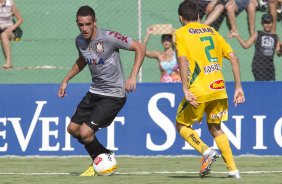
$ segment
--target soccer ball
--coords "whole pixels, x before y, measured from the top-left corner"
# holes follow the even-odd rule
[[[112,154],[103,153],[99,155],[94,159],[93,164],[94,169],[98,175],[105,176],[109,176],[114,174],[117,169],[117,164],[116,160]]]

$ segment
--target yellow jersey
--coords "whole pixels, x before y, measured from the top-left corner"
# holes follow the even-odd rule
[[[202,103],[212,101],[218,99],[222,99],[227,98],[224,79],[222,72],[222,61],[223,57],[229,59],[229,53],[234,52],[230,46],[220,34],[213,28],[197,22],[191,22],[186,25],[176,30],[174,34],[174,39],[178,57],[181,56],[185,56],[189,62],[190,74],[190,80],[189,84],[187,84],[189,91],[193,93],[196,98],[198,103]],[[187,73],[188,76],[188,70]]]

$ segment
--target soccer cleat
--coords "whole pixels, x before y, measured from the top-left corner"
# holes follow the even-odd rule
[[[208,155],[204,156],[203,156],[201,161],[202,163],[201,168],[199,173],[200,175],[200,177],[204,177],[208,175],[209,173],[210,175],[211,167],[214,161],[216,161],[216,160],[219,156],[216,150],[212,149],[211,149]]]
[[[93,165],[89,166],[87,170],[81,174],[79,175],[82,176],[97,176],[97,174],[94,170],[93,166],[91,166]]]
[[[241,178],[239,170],[234,170],[236,171],[230,171],[228,177],[229,178],[236,178],[237,179]]]

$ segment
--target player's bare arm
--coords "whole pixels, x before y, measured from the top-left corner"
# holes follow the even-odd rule
[[[59,89],[58,94],[59,97],[63,97],[67,95],[66,91],[65,91],[67,87],[68,81],[76,75],[81,71],[83,70],[83,69],[86,65],[86,63],[82,57],[79,57],[76,61],[72,68],[66,76],[62,81]]]
[[[133,39],[129,48],[129,50],[134,51],[135,51],[135,61],[131,72],[126,82],[125,87],[126,92],[131,92],[136,90],[136,81],[137,75],[142,64],[143,60],[145,56],[146,49],[145,45],[134,40]]]
[[[185,97],[188,102],[192,105],[196,107],[198,106],[198,104],[195,97],[188,89],[189,86],[188,85],[190,81],[190,74],[189,63],[186,58],[185,56],[180,56],[178,57],[178,61],[180,72],[180,74],[182,82],[182,86],[184,94]]]
[[[233,103],[234,101],[236,107],[238,103],[239,104],[244,103],[245,101],[244,93],[241,85],[240,72],[239,60],[237,56],[236,56],[234,52],[233,52],[229,54],[230,58],[230,62],[232,66],[233,76],[234,74],[235,87],[234,98]]]

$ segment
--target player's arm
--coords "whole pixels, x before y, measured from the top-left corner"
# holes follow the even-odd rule
[[[174,45],[177,55],[178,62],[180,75],[182,83],[182,87],[184,94],[185,99],[192,105],[196,107],[198,104],[196,101],[196,99],[193,94],[189,91],[190,77],[191,76],[190,65],[189,61],[186,56],[188,55],[187,47],[185,43],[184,44],[183,36],[180,34],[175,32],[173,35]]]
[[[182,83],[182,87],[184,94],[185,97],[188,102],[192,105],[196,107],[198,106],[198,102],[197,104],[196,99],[193,94],[189,91],[190,75],[191,71],[190,73],[189,61],[186,58],[185,56],[178,56],[178,62],[180,74]]]
[[[237,104],[243,103],[245,100],[244,94],[241,83],[240,73],[240,69],[239,60],[237,56],[236,56],[234,52],[230,52],[232,53],[229,53],[229,59],[232,66],[233,76],[234,74],[235,87],[234,98],[233,102],[235,103],[235,106],[237,106]]]
[[[65,90],[66,90],[69,79],[70,80],[75,76],[81,71],[82,71],[85,66],[86,66],[86,62],[84,60],[82,56],[80,56],[76,61],[71,69],[62,81],[59,89],[58,94],[59,97],[63,97],[67,95]]]
[[[146,49],[145,45],[137,41],[133,40],[131,42],[128,50],[133,51],[135,51],[135,61],[131,72],[126,82],[125,86],[125,90],[128,92],[135,91],[136,89],[136,83],[137,75],[144,59],[145,55]]]
[[[235,88],[234,97],[233,101],[235,104],[236,107],[237,105],[238,104],[243,103],[245,100],[244,94],[241,83],[240,70],[240,65],[238,57],[236,55],[230,46],[225,40],[219,33],[215,31],[216,38],[218,39],[218,42],[222,49],[222,52],[223,56],[229,60],[232,66],[233,76],[234,74]]]

